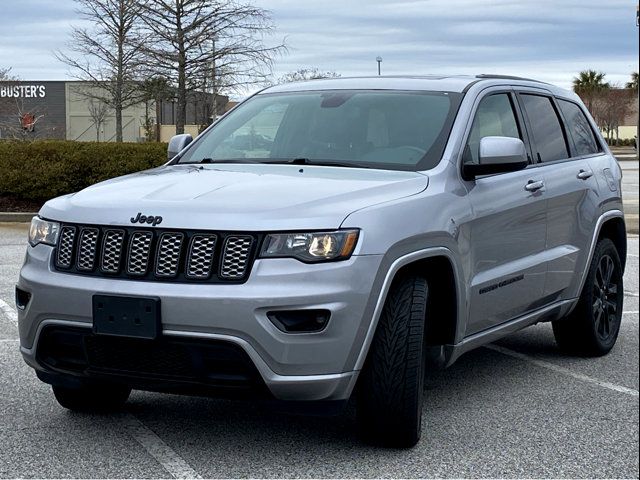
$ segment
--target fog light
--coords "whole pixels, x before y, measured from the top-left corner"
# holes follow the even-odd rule
[[[316,310],[290,310],[284,311],[268,312],[267,316],[276,327],[280,330],[287,333],[304,333],[317,332],[323,330],[326,326],[330,317],[330,310],[314,309]]]
[[[28,304],[31,298],[31,294],[17,287],[15,289],[15,298],[17,309],[24,310]]]

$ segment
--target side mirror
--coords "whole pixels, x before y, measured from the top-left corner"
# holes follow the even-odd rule
[[[179,134],[181,135],[176,135],[171,138],[168,145],[168,160],[170,160],[174,157],[188,145],[194,140],[191,134]]]
[[[481,138],[479,152],[479,164],[463,164],[463,175],[465,179],[469,180],[478,176],[522,170],[528,166],[528,162],[525,145],[520,139],[510,137],[494,136],[489,136]]]

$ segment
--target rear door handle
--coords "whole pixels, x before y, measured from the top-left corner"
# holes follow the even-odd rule
[[[582,180],[586,180],[592,176],[593,176],[593,172],[591,171],[579,170],[581,171],[577,174],[577,178]]]
[[[544,187],[544,182],[540,180],[538,181],[530,180],[525,186],[525,190],[529,191],[530,192],[538,191]]]

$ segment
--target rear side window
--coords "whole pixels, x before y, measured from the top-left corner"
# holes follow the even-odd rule
[[[476,112],[473,123],[464,152],[463,161],[465,163],[478,164],[480,142],[482,138],[489,136],[503,136],[517,138],[521,137],[513,107],[509,94],[502,93],[488,96],[482,99]]]
[[[531,128],[531,132],[534,142],[536,155],[538,162],[549,162],[568,158],[569,154],[565,137],[561,125],[560,121],[550,98],[545,96],[525,94],[520,95]]]
[[[598,153],[600,148],[597,142],[590,124],[580,107],[576,103],[558,99],[558,103],[567,123],[575,145],[577,156],[590,155]]]

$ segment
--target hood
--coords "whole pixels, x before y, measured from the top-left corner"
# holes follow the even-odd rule
[[[428,178],[421,173],[367,169],[314,166],[250,164],[202,165],[183,165],[166,166],[113,179],[89,187],[77,193],[50,200],[43,206],[40,215],[48,219],[78,223],[131,226],[131,218],[138,214],[162,217],[161,228],[175,228],[250,231],[338,228],[347,215],[364,207],[416,194],[427,188]]]

